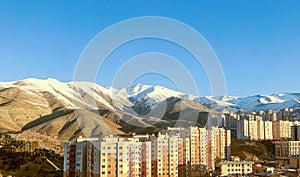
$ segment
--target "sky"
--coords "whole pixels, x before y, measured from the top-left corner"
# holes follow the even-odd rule
[[[226,95],[243,96],[258,94],[268,94],[288,92],[300,92],[299,72],[300,64],[300,1],[257,0],[233,1],[179,1],[173,0],[159,1],[90,1],[64,1],[54,0],[34,1],[0,0],[0,59],[1,63],[0,78],[2,82],[19,80],[29,78],[38,78],[42,79],[53,78],[62,81],[72,81],[78,60],[86,45],[99,33],[108,27],[123,20],[144,16],[160,16],[175,19],[189,25],[200,33],[209,43],[214,50],[221,64],[226,80]],[[150,38],[132,41],[120,47],[109,56],[99,71],[96,82],[105,87],[112,85],[112,81],[122,65],[131,58],[136,55],[148,52],[157,52],[164,53],[173,57],[187,68],[198,88],[198,95],[211,95],[210,83],[204,68],[198,64],[190,53],[172,42]],[[155,73],[149,73],[134,79],[133,85],[137,83],[165,86],[174,89],[178,89],[175,81],[166,76]],[[121,84],[115,87],[123,87]]]

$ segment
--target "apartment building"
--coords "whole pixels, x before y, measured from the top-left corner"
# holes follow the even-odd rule
[[[276,111],[272,110],[269,110],[265,111],[259,111],[257,114],[262,117],[263,120],[266,121],[277,121],[277,115]]]
[[[225,142],[224,147],[225,150],[224,159],[228,159],[226,160],[230,159],[231,155],[231,130],[225,130],[225,134],[224,139]]]
[[[197,127],[191,127],[187,128],[169,128],[165,134],[159,133],[157,136],[153,135],[136,135],[129,137],[108,136],[102,139],[97,138],[93,139],[79,138],[77,143],[65,143],[64,166],[64,177],[111,177],[115,176],[124,177],[134,177],[138,176],[149,177],[164,177],[189,176],[191,171],[198,171],[202,170],[213,171],[217,162],[225,159],[229,159],[230,155],[230,146],[231,140],[230,131],[223,128],[213,127],[209,128]]]
[[[293,120],[298,121],[300,120],[300,109],[298,108],[294,110],[293,113]]]
[[[255,141],[259,140],[258,137],[258,130],[257,121],[255,120],[249,120],[248,123],[248,129],[249,127],[248,133],[249,131],[248,138],[251,140],[257,140]]]
[[[189,176],[190,158],[190,139],[188,138],[180,138],[178,141],[178,174],[182,176]]]
[[[151,142],[149,141],[141,142],[136,138],[129,139],[125,138],[109,136],[99,141],[81,141],[74,143],[65,143],[64,170],[64,177],[92,177],[96,176],[107,177],[116,177],[114,176],[127,177],[140,176],[151,177]]]
[[[151,176],[151,141],[140,142],[139,138],[134,138],[130,139],[118,137],[105,137],[99,144],[99,149],[98,149],[100,157],[100,167],[99,174],[104,177],[111,177],[115,176],[126,177],[140,176],[142,175],[146,177]]]
[[[240,118],[240,115],[235,113],[232,111],[228,110],[224,110],[222,119],[223,118],[221,127],[223,127],[227,129],[233,130],[237,130],[237,122]]]
[[[291,129],[291,140],[294,141],[300,141],[300,125],[296,124],[295,124],[290,127]]]
[[[288,120],[292,121],[293,119],[293,109],[291,108],[283,108],[285,109],[281,109],[278,114],[278,120]]]
[[[286,164],[290,166],[290,168],[296,168],[296,169],[300,168],[300,141],[276,141],[275,146],[275,152],[277,160],[282,164]]]
[[[176,132],[174,128],[168,128],[168,132],[173,134],[177,133],[183,138],[189,138],[190,145],[189,146],[190,162],[188,166],[191,171],[197,171],[206,169],[206,170],[210,171],[215,169],[215,162],[219,160],[225,159],[229,159],[230,155],[231,134],[230,130],[226,130],[223,128],[213,127],[209,128],[197,127],[191,127],[184,129],[178,128]]]
[[[99,172],[97,173],[95,172],[99,171],[99,165],[94,165],[100,163],[99,156],[94,152],[94,148],[96,148],[93,144],[98,142],[95,142],[91,143],[87,141],[89,139],[82,140],[81,141],[80,138],[74,143],[70,143],[68,142],[64,144],[64,177],[91,177],[95,176],[99,177]]]
[[[207,136],[206,132],[204,128],[196,127],[189,127],[188,130],[190,141],[190,148],[191,158],[190,156],[191,163],[190,161],[191,170],[200,170],[201,168],[201,166],[206,166],[207,164],[206,158],[205,158],[207,151],[206,153],[207,143]]]
[[[292,123],[293,122],[291,122],[287,120],[279,120],[277,121],[273,121],[272,124],[273,136],[273,140],[287,139],[291,137],[291,128],[290,128]]]
[[[178,152],[179,147],[178,146],[180,137],[178,136],[170,136],[168,133],[164,134],[159,133],[157,137],[156,136],[152,136],[150,137],[151,141],[152,157],[152,176],[157,177],[155,176],[164,177],[169,177],[174,176],[174,177],[178,176]]]
[[[178,140],[178,172],[179,176],[189,176],[189,172],[191,169],[191,165],[190,161],[191,155],[190,151],[191,141],[189,137],[190,134],[187,128],[172,127],[168,127],[167,129],[167,133],[172,136],[177,136],[181,137]]]
[[[237,125],[237,139],[239,139],[244,140],[249,139],[249,127],[248,120],[244,119],[240,119],[242,120],[238,120]]]
[[[255,140],[264,140],[265,129],[264,122],[266,122],[262,120],[262,117],[258,117],[256,121],[257,131],[256,129],[257,133],[257,138],[256,136]]]
[[[261,116],[256,116],[249,119],[244,119],[238,120],[237,125],[237,138],[240,139],[245,139],[257,141],[262,140],[272,140],[274,135],[273,134],[273,130],[274,130],[272,121],[264,121]]]
[[[76,151],[76,145],[73,143],[68,142],[64,144],[64,177],[74,177],[75,175],[75,167]]]
[[[210,170],[214,170],[215,168],[216,162],[226,159],[229,159],[230,155],[230,147],[231,141],[230,134],[230,130],[226,130],[222,128],[214,127],[210,128],[212,129],[208,129],[208,138],[209,136],[208,143],[207,154],[209,159],[207,163],[207,169]]]
[[[273,126],[272,121],[263,121],[264,125],[264,140],[273,140]]]

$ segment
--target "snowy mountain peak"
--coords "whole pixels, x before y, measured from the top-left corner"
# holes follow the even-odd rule
[[[136,85],[127,89],[127,91],[128,95],[132,95],[130,96],[137,95],[139,93],[140,93],[148,89],[154,87],[150,85],[136,84]]]
[[[32,78],[27,79],[14,82],[4,82],[0,83],[0,89],[11,88],[16,88],[33,95],[42,96],[45,92],[50,93],[63,103],[68,107],[77,106],[94,109],[97,109],[98,102],[103,106],[110,109],[116,109],[116,104],[119,109],[126,109],[132,105],[143,107],[150,107],[171,97],[186,98],[207,106],[215,106],[233,110],[257,111],[270,109],[278,111],[283,108],[289,107],[296,108],[300,108],[300,93],[286,93],[267,95],[257,95],[245,97],[223,96],[214,97],[212,96],[198,97],[190,95],[161,86],[155,86],[138,84],[130,88],[117,89],[112,87],[105,88],[97,84],[90,82],[80,82],[74,81],[65,83],[51,78],[43,80]]]
[[[166,88],[162,86],[154,86],[138,84],[139,85],[137,85],[129,90],[128,94],[131,99],[136,100],[141,100],[152,99],[152,101],[156,102],[160,102],[170,97],[179,97],[183,95],[182,93]]]

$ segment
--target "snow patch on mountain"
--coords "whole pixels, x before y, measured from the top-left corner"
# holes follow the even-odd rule
[[[150,107],[157,103],[161,102],[165,100],[170,97],[179,97],[183,95],[182,93],[176,91],[160,86],[154,86],[137,84],[137,85],[129,89],[128,96],[128,98],[131,102],[141,104],[145,104],[146,106],[150,106]]]

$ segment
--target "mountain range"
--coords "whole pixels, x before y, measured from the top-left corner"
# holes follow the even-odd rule
[[[199,97],[189,94],[183,93],[160,86],[154,86],[138,84],[130,88],[126,88],[118,89],[111,87],[106,88],[96,84],[87,82],[71,82],[65,83],[52,79],[42,80],[30,78],[24,80],[12,82],[4,82],[0,83],[0,132],[20,132],[29,131],[54,136],[61,140],[75,140],[79,135],[90,136],[94,135],[125,134],[130,132],[145,133],[156,132],[165,127],[178,125],[182,126],[197,125],[204,126],[207,122],[209,116],[219,115],[223,110],[239,111],[237,110],[254,111],[266,110],[270,109],[278,111],[284,107],[300,108],[300,93],[289,93],[266,95],[257,95],[245,97],[225,96],[220,96],[216,97],[210,96]]]

